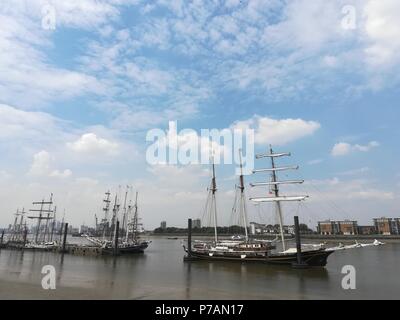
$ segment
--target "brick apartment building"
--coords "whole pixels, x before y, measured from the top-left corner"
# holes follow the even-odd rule
[[[355,234],[364,235],[380,234],[383,235],[400,235],[400,218],[389,218],[384,217],[373,219],[373,225],[369,226],[358,226],[357,221],[346,220],[342,221],[334,221],[330,220],[318,222],[318,226],[317,229],[319,234],[326,235],[357,235]]]
[[[377,218],[373,219],[375,228],[378,234],[387,235],[399,235],[400,233],[400,218],[389,218],[384,217],[380,218]]]
[[[351,235],[358,234],[358,228],[357,221],[343,220],[345,221],[333,221],[327,220],[329,221],[324,221],[318,222],[318,231],[320,234],[327,235]]]

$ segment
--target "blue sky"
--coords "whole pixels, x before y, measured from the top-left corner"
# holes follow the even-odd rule
[[[256,151],[263,151],[271,142],[278,151],[292,151],[293,157],[285,162],[300,164],[301,170],[292,174],[309,182],[296,192],[308,193],[311,197],[301,209],[304,222],[312,224],[326,218],[354,218],[365,224],[377,216],[399,217],[400,170],[398,166],[399,113],[400,29],[400,3],[395,0],[337,1],[310,0],[221,0],[199,1],[82,0],[78,1],[34,0],[29,1],[5,0],[0,5],[0,186],[0,224],[11,223],[11,215],[18,207],[30,208],[30,203],[54,193],[58,207],[66,210],[68,219],[74,224],[94,223],[93,214],[100,214],[102,194],[108,189],[114,191],[121,185],[131,184],[139,191],[145,227],[154,228],[162,219],[173,225],[183,225],[188,216],[198,217],[205,200],[209,174],[206,166],[150,167],[144,156],[148,145],[145,140],[147,131],[154,128],[168,129],[168,121],[178,121],[178,129],[231,128],[239,124],[256,130]],[[223,223],[227,222],[233,201],[234,167],[218,166],[220,215]],[[266,214],[262,218],[250,204],[250,219],[274,223],[274,218]],[[286,219],[290,218],[295,207],[288,207]],[[249,196],[257,191],[248,190]]]

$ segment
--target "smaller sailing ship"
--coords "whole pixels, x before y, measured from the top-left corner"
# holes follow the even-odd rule
[[[34,238],[35,239],[28,241],[25,234],[24,245],[24,249],[31,249],[50,250],[58,248],[58,242],[52,238],[54,238],[56,215],[56,207],[53,208],[53,194],[51,194],[48,202],[44,200],[37,202],[33,202],[33,206],[39,206],[39,209],[30,209],[29,212],[37,212],[39,216],[29,216],[26,218],[33,220],[37,220],[37,223]]]
[[[115,196],[111,219],[109,219],[110,206],[111,202],[110,197],[110,191],[106,192],[106,197],[103,201],[105,205],[103,209],[104,213],[104,217],[101,221],[100,225],[96,224],[98,228],[97,232],[101,234],[101,237],[94,237],[86,235],[87,240],[96,245],[102,248],[102,253],[107,254],[124,254],[143,253],[145,249],[150,245],[150,241],[141,240],[139,234],[142,227],[138,213],[138,192],[136,192],[135,202],[133,205],[130,199],[128,206],[127,203],[128,194],[130,189],[128,186],[125,194],[122,212],[122,224],[120,225],[119,217],[120,211],[120,207],[118,196]]]
[[[7,242],[7,246],[9,247],[13,247],[18,248],[23,247],[26,242],[27,230],[26,224],[24,219],[26,213],[24,207],[21,212],[18,208],[15,214],[14,212],[14,214],[15,218],[10,230],[10,235]],[[1,242],[3,246],[4,237],[4,234],[2,234]]]
[[[215,195],[217,190],[214,163],[212,166],[212,177],[207,206],[214,219],[214,241],[210,242],[198,241],[191,245],[191,241],[184,249],[187,253],[186,260],[205,260],[212,261],[217,260],[250,262],[261,262],[269,264],[281,264],[293,265],[301,261],[302,264],[310,266],[325,266],[329,255],[335,251],[327,250],[321,246],[309,246],[304,249],[300,247],[299,254],[297,248],[292,248],[286,249],[286,241],[284,236],[281,201],[304,201],[308,196],[281,196],[279,193],[279,185],[284,184],[290,184],[303,183],[304,181],[291,180],[289,181],[278,181],[276,172],[285,170],[296,169],[299,167],[275,167],[275,159],[284,156],[290,156],[290,153],[274,153],[270,147],[270,153],[256,156],[256,159],[267,158],[271,159],[272,168],[254,170],[253,173],[266,172],[271,172],[271,180],[267,182],[255,183],[251,184],[252,187],[265,186],[272,187],[273,192],[273,196],[254,198],[249,199],[255,202],[270,202],[275,203],[279,221],[282,250],[277,250],[276,241],[260,241],[249,239],[247,231],[247,218],[245,192],[243,171],[239,178],[240,183],[239,188],[240,193],[239,198],[239,216],[241,217],[244,227],[245,233],[244,238],[228,240],[219,240],[217,232],[217,211]]]

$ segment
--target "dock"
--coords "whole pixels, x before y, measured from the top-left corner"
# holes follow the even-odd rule
[[[99,256],[104,254],[102,248],[98,246],[86,245],[67,244],[64,250],[62,246],[36,247],[24,246],[23,244],[11,243],[5,243],[0,246],[0,249],[16,250],[27,251],[37,251],[46,252],[63,253],[75,255],[86,256]]]

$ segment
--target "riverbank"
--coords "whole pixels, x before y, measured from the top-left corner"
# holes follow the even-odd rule
[[[11,300],[15,299],[26,300],[61,300],[76,299],[78,296],[80,300],[101,299],[110,299],[110,296],[104,292],[100,292],[97,290],[78,287],[58,287],[54,290],[44,290],[42,287],[40,282],[36,283],[13,281],[9,281],[0,279],[0,300]]]

